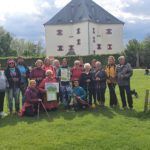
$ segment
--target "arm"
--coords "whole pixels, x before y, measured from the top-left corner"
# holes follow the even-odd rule
[[[41,93],[46,93],[45,86],[45,80],[43,79],[38,88]]]
[[[127,71],[124,76],[124,78],[130,78],[133,74],[133,70],[130,64],[127,64]]]

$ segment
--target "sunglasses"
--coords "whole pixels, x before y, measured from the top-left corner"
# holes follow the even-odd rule
[[[12,63],[8,63],[10,64],[14,64],[13,61]]]

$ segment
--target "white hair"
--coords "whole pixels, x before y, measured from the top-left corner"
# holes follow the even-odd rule
[[[84,69],[87,67],[91,68],[91,67],[90,63],[85,63],[84,65]]]
[[[125,59],[125,56],[120,56],[118,59],[119,62],[121,59]]]

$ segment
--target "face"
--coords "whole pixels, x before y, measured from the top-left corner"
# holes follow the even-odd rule
[[[75,67],[79,68],[80,67],[80,63],[75,63]]]
[[[94,61],[93,59],[91,63],[93,67],[95,67],[96,62],[95,58]]]
[[[59,61],[56,61],[54,64],[54,66],[59,67],[60,65]]]
[[[74,86],[77,87],[79,86],[79,81],[74,81]]]
[[[125,63],[125,59],[123,58],[119,60],[119,63],[122,65],[126,64]]]
[[[41,66],[42,68],[42,63],[41,62],[37,62],[36,65],[36,67],[40,68]]]
[[[15,67],[15,62],[9,62],[9,67],[11,68]]]
[[[50,59],[46,59],[45,61],[45,65],[50,65]]]
[[[51,72],[47,72],[47,75],[46,76],[50,78],[52,78],[53,74]]]
[[[65,60],[63,60],[62,64],[63,66],[67,66],[67,61]]]
[[[88,64],[85,68],[85,71],[88,72],[89,72],[91,68]]]
[[[36,82],[34,81],[33,80],[30,84],[31,89],[32,88],[35,88],[36,86]]]
[[[108,64],[111,64],[109,65],[114,64],[114,60],[110,57],[108,59]]]
[[[101,63],[96,63],[96,67],[97,71],[99,69],[101,69]]]
[[[24,63],[24,59],[20,58],[19,57],[18,62],[19,64],[23,64]]]

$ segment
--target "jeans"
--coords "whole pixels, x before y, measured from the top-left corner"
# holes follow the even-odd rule
[[[132,96],[130,90],[130,86],[129,85],[127,86],[119,86],[120,94],[122,102],[122,106],[123,108],[127,106],[126,102],[125,91],[127,96],[128,106],[131,108],[133,108],[133,103]]]
[[[66,108],[69,107],[69,104],[71,100],[72,92],[72,88],[69,86],[61,86],[60,89],[62,99],[63,103]]]
[[[0,112],[3,112],[4,100],[5,95],[5,91],[0,91]]]
[[[116,84],[112,83],[108,83],[109,92],[110,98],[110,106],[114,106],[112,105],[117,106],[118,101],[117,98],[116,94],[115,89]]]
[[[8,103],[10,112],[14,111],[13,110],[13,97],[15,101],[15,108],[16,112],[18,112],[20,108],[20,99],[19,101],[20,95],[20,89],[18,88],[9,88],[8,91]]]
[[[97,98],[101,106],[102,104],[102,107],[105,103],[105,94],[106,88],[98,88],[97,91]]]
[[[21,83],[20,87],[20,91],[22,95],[22,106],[23,106],[25,99],[25,92],[27,88],[28,84],[27,86],[27,83]]]

